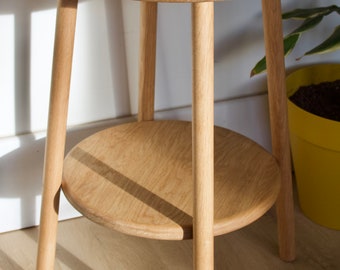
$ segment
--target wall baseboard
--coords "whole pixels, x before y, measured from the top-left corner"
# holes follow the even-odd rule
[[[0,138],[0,216],[2,216],[0,223],[0,233],[24,228],[38,225],[40,218],[40,207],[41,201],[42,179],[45,139],[45,133],[41,133],[27,134],[15,137]],[[270,133],[269,129],[267,97],[266,94],[243,98],[223,101],[215,103],[215,123],[220,126],[228,128],[240,133],[254,140],[268,150],[270,150]],[[67,138],[66,152],[78,142],[93,133],[110,126],[124,123],[134,121],[135,117],[124,118],[107,120],[70,128],[68,129]],[[191,120],[191,107],[184,107],[175,109],[156,112],[155,119],[168,119]],[[59,219],[63,220],[80,216],[80,215],[67,201],[62,194],[61,198]]]

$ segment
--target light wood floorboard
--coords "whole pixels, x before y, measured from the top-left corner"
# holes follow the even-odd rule
[[[58,235],[57,254],[55,269],[87,270],[91,269],[102,270],[110,269],[127,270],[163,270],[172,269],[181,270],[192,269],[192,241],[158,241],[134,237],[108,230],[83,218],[78,218],[71,220],[60,222]],[[310,221],[302,215],[298,207],[296,207],[296,230],[297,258],[295,262],[291,263],[282,262],[277,255],[276,221],[274,211],[270,210],[267,214],[254,223],[238,231],[215,238],[215,269],[222,270],[226,269],[247,270],[300,270],[304,269],[319,270],[323,269],[332,270],[340,269],[340,231],[331,230],[320,226]],[[0,268],[6,270],[29,270],[35,268],[38,228],[31,228],[0,235]]]

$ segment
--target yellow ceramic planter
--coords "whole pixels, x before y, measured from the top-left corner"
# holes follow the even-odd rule
[[[324,226],[335,229],[340,230],[340,122],[325,119],[307,112],[301,109],[288,100],[288,113],[293,162],[297,184],[300,206],[305,215],[317,223]],[[327,81],[332,81],[340,78],[340,64],[323,64],[303,68],[293,72],[286,78],[288,96],[291,96],[300,86]]]

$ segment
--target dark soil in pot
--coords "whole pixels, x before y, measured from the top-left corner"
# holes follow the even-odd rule
[[[340,79],[332,82],[325,82],[318,84],[314,84],[300,87],[293,95],[288,98],[299,107],[311,113],[331,120],[340,121]]]

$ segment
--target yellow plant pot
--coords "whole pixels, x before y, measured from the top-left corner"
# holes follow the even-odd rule
[[[292,154],[298,192],[300,206],[305,215],[315,222],[326,227],[340,230],[340,122],[329,120],[312,114],[298,107],[288,99],[288,114]],[[321,64],[299,69],[291,73],[286,80],[288,97],[292,95],[300,86],[319,83],[325,81],[332,81],[340,79],[340,64]]]

